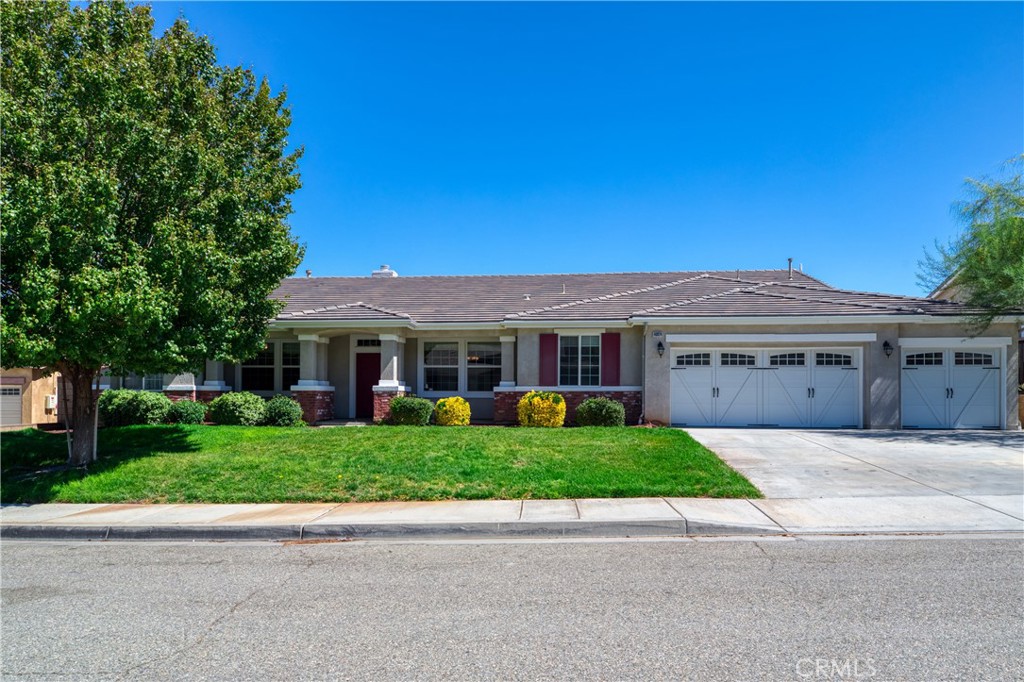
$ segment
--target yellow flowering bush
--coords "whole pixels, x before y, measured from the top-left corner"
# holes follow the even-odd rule
[[[436,423],[441,426],[464,426],[469,425],[471,412],[469,402],[463,398],[458,396],[439,399],[435,407],[435,413]]]
[[[519,400],[517,407],[518,422],[522,426],[551,427],[562,427],[566,414],[566,404],[564,398],[559,394],[548,391],[530,391]]]

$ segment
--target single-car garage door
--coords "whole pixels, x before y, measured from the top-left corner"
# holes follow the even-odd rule
[[[0,426],[20,425],[22,422],[22,402],[21,387],[15,387],[5,386],[0,389]]]
[[[856,427],[861,425],[860,410],[861,375],[858,349],[716,349],[710,350],[676,349],[672,357],[671,388],[671,420],[674,425],[698,426]]]
[[[904,428],[1000,428],[1000,354],[998,349],[974,349],[967,351],[940,348],[926,349],[904,349],[902,356],[902,423]]]

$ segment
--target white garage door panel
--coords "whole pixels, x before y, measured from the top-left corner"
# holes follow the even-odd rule
[[[764,351],[767,368],[762,371],[763,395],[763,424],[768,425],[803,427],[809,426],[809,404],[810,398],[809,369],[807,365],[807,355],[806,351],[776,352]]]
[[[812,407],[813,411],[812,420],[815,426],[833,428],[856,428],[859,422],[858,385],[857,381],[859,372],[857,367],[831,366],[815,366],[814,371],[814,379]]]
[[[22,406],[21,387],[7,387],[0,388],[0,425],[20,425],[22,422]]]
[[[951,371],[952,375],[950,403],[950,425],[954,428],[991,428],[999,426],[999,368],[991,366],[965,366],[954,364]]]
[[[907,350],[903,354],[902,383],[901,388],[902,396],[903,426],[907,428],[998,428],[1000,424],[1000,392],[1001,372],[998,363],[999,349],[981,349],[969,351],[936,348]]]
[[[672,385],[671,422],[678,425],[699,426],[709,426],[714,424],[714,405],[712,399],[713,384],[712,379],[712,367],[694,366],[692,367],[676,367],[671,371]]]
[[[943,428],[946,422],[946,378],[947,372],[945,366],[919,366],[917,367],[904,367],[902,387],[903,401],[903,426],[911,428]]]
[[[757,371],[748,367],[729,367],[717,367],[716,385],[718,390],[716,398],[717,424],[727,426],[745,426],[759,423],[758,410],[758,382]]]
[[[671,377],[671,424],[692,426],[744,426],[767,425],[786,427],[858,427],[860,420],[860,369],[856,362],[858,351],[849,349],[819,351],[799,349],[738,349],[674,350]]]

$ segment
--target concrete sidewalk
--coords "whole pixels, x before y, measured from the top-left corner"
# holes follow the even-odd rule
[[[970,497],[928,495],[924,496],[805,498],[755,500],[674,498],[351,503],[339,504],[62,504],[4,505],[0,510],[0,537],[7,539],[284,540],[366,538],[533,538],[830,533],[1024,532],[1024,495],[986,495]]]

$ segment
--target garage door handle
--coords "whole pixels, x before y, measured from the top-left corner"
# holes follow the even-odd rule
[[[949,397],[952,399],[954,396],[954,390],[955,389],[951,388],[949,390]]]

